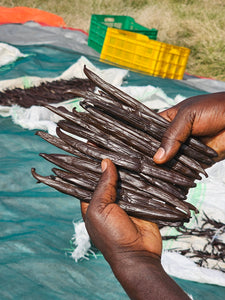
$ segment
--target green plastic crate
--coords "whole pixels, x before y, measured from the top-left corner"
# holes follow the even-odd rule
[[[98,15],[94,14],[91,18],[91,22],[89,31],[88,44],[88,45],[94,49],[98,52],[101,53],[102,48],[107,30],[108,27],[112,28],[123,29],[121,30],[134,31],[132,32],[143,34],[147,36],[151,39],[156,40],[157,36],[158,30],[153,28],[149,29],[135,22],[135,21],[132,17],[128,16],[106,15]]]

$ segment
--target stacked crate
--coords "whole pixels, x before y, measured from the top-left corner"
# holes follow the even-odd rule
[[[88,41],[88,45],[90,46],[100,53],[100,60],[117,65],[125,67],[129,69],[153,76],[158,76],[164,78],[178,79],[183,79],[183,75],[185,70],[190,52],[190,49],[183,47],[176,46],[157,41],[157,30],[153,28],[149,29],[135,22],[133,18],[126,16],[93,15],[92,15]]]

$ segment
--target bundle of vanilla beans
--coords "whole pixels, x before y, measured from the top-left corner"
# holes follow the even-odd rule
[[[40,85],[27,88],[23,89],[21,88],[7,89],[1,92],[0,93],[0,105],[7,106],[18,105],[22,107],[27,108],[31,107],[32,105],[41,106],[45,104],[57,103],[71,99],[76,97],[77,90],[94,90],[94,85],[89,79],[71,78],[73,79],[66,80],[62,79],[51,81],[42,82]],[[76,89],[76,93],[73,92],[73,89]]]
[[[84,108],[84,112],[78,112],[74,109],[72,113],[63,107],[56,108],[49,105],[44,105],[62,118],[57,125],[57,138],[45,132],[39,131],[35,133],[48,142],[65,151],[67,154],[39,154],[44,158],[60,168],[52,168],[54,175],[44,176],[38,175],[33,167],[32,174],[37,180],[58,190],[63,193],[71,195],[83,201],[89,202],[101,174],[101,169],[100,165],[103,158],[109,158],[117,167],[119,178],[117,193],[117,204],[130,215],[157,223],[160,226],[180,226],[189,221],[192,211],[197,212],[196,207],[186,201],[188,190],[196,186],[195,179],[201,179],[200,173],[208,176],[200,164],[211,165],[216,154],[214,150],[206,146],[197,139],[192,137],[182,146],[179,153],[169,162],[163,165],[156,165],[153,160],[153,156],[159,146],[163,134],[168,126],[169,122],[149,108],[112,85],[106,82],[84,66],[84,72],[92,84],[98,87],[98,91],[94,92],[88,89],[85,91],[77,90],[77,96],[82,98],[80,105]],[[90,143],[82,142],[80,138],[86,139]]]

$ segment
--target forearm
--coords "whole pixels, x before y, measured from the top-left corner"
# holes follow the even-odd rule
[[[112,269],[116,277],[128,295],[132,300],[151,300],[149,299],[158,300],[164,300],[162,299],[171,300],[181,300],[190,299],[186,293],[169,277],[162,267],[159,257],[155,256],[156,257],[152,256],[147,253],[140,252],[139,254],[135,253],[135,255],[131,254],[128,258],[126,254],[121,257],[121,258],[114,261],[109,261]]]

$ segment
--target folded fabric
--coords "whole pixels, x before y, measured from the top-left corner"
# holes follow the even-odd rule
[[[9,64],[15,61],[19,58],[24,57],[26,57],[26,55],[20,52],[17,48],[12,46],[5,43],[0,43],[0,67],[4,66],[5,65]]]

